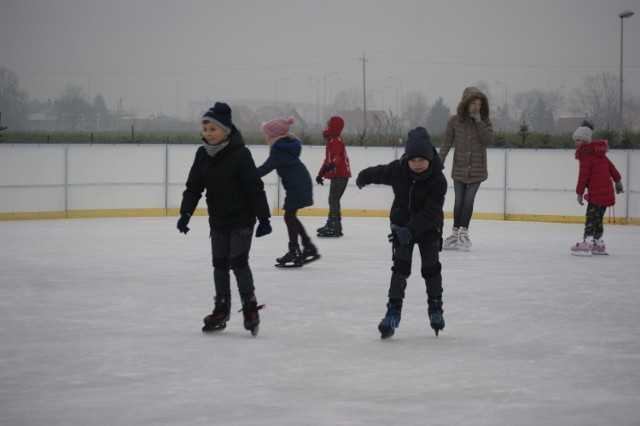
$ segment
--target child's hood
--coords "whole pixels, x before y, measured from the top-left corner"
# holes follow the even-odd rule
[[[586,156],[591,156],[602,157],[606,156],[608,149],[608,140],[595,140],[583,144],[576,148],[575,156],[576,160]]]
[[[277,140],[271,147],[271,149],[275,149],[290,152],[296,156],[300,156],[302,146],[301,141],[297,139],[290,136],[286,136]]]
[[[327,128],[323,132],[323,138],[330,138],[339,137],[344,128],[345,123],[341,117],[337,116],[332,116],[329,120],[327,124]]]

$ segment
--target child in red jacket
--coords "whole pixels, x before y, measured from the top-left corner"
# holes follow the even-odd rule
[[[325,159],[316,178],[316,182],[323,186],[325,178],[331,180],[328,202],[329,204],[329,213],[327,223],[322,227],[317,229],[318,237],[338,237],[343,236],[341,222],[341,211],[340,200],[345,191],[348,181],[351,176],[349,161],[344,143],[340,137],[340,135],[344,127],[344,120],[338,116],[332,116],[329,120],[323,132],[323,137],[327,141]]]
[[[591,140],[593,128],[589,121],[585,120],[572,136],[576,148],[575,157],[579,162],[579,174],[576,189],[578,204],[584,205],[583,199],[588,200],[583,241],[571,246],[571,254],[581,256],[591,256],[592,254],[607,255],[605,244],[602,238],[603,232],[603,219],[606,208],[615,205],[615,198],[613,181],[615,185],[615,193],[624,193],[620,173],[606,155],[609,143],[605,140]],[[583,196],[585,189],[589,192]]]

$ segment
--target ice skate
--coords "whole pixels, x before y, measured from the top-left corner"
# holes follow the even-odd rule
[[[314,261],[320,258],[321,257],[318,252],[316,246],[310,242],[305,243],[307,244],[303,243],[303,249],[302,254],[303,260],[303,264],[306,264]]]
[[[571,247],[571,254],[577,256],[592,256],[592,249],[594,245],[592,238],[587,237],[584,241],[576,243],[575,245]]]
[[[458,249],[459,237],[458,239],[459,233],[459,228],[453,226],[452,230],[452,234],[443,241],[443,250],[454,250]]]
[[[290,247],[288,252],[284,256],[277,258],[275,266],[278,267],[283,268],[302,267],[304,263],[304,258],[302,253],[297,245],[296,247]]]
[[[228,297],[222,297],[216,296],[214,299],[215,303],[213,313],[203,318],[204,324],[202,331],[205,332],[212,332],[224,330],[230,317],[230,301]]]
[[[343,236],[341,223],[338,219],[330,218],[329,219],[324,227],[318,229],[317,237],[339,237]]]
[[[610,254],[606,251],[606,246],[604,242],[604,240],[600,239],[596,240],[595,240],[591,250],[592,255],[606,255]]]
[[[443,330],[445,326],[445,321],[443,315],[443,308],[442,310],[443,302],[441,299],[433,299],[428,301],[428,313],[431,327],[434,331],[437,338],[438,337],[439,331]]]
[[[472,245],[471,241],[469,237],[468,228],[462,227],[460,227],[459,231],[458,240],[458,244],[457,244],[459,249],[465,251],[470,251]]]
[[[244,328],[251,332],[252,336],[257,336],[259,331],[260,317],[258,311],[264,308],[266,305],[258,305],[255,295],[252,295],[248,300],[243,302],[243,306],[241,310],[239,310],[243,313],[244,323]]]
[[[387,311],[385,316],[378,325],[378,329],[381,334],[381,339],[385,339],[389,338],[393,336],[396,328],[398,328],[400,323],[401,317],[401,313],[402,305],[391,303],[387,303]]]

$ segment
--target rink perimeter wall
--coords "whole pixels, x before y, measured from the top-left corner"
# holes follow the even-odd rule
[[[178,216],[185,182],[198,145],[176,144],[0,144],[0,220],[100,217],[150,216]],[[489,179],[483,183],[476,197],[474,219],[485,219],[583,223],[585,207],[577,204],[575,194],[578,166],[573,150],[543,149],[496,149],[488,149]],[[399,157],[403,151],[402,147],[348,147],[353,176],[342,199],[342,216],[387,216],[393,195],[390,187],[371,185],[359,191],[355,184],[355,175],[365,167],[387,163]],[[606,211],[605,220],[609,223],[640,224],[640,150],[611,150],[608,155],[623,176],[625,193],[616,196],[616,205]],[[285,194],[275,171],[264,177],[268,201],[275,215],[280,214]],[[328,208],[329,181],[323,187],[314,183],[314,207],[300,211],[301,215],[326,216]],[[325,146],[304,146],[301,158],[314,179],[325,156]],[[447,217],[452,218],[454,195],[450,173],[452,152],[444,165],[449,187],[444,209]],[[249,146],[258,166],[268,157],[268,146]],[[204,195],[195,214],[206,215]]]

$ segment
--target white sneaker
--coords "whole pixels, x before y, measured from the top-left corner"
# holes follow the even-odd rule
[[[459,240],[458,237],[459,233],[459,229],[453,226],[452,230],[452,234],[443,241],[443,250],[453,250],[458,249],[458,244]]]
[[[468,228],[462,227],[460,227],[458,238],[458,244],[459,248],[465,251],[469,251],[472,245],[472,243],[469,237]]]

